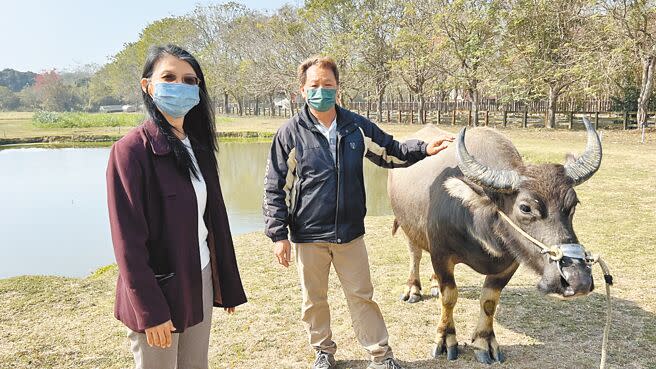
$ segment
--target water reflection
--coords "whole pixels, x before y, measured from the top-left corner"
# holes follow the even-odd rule
[[[219,155],[220,175],[226,204],[230,210],[234,210],[230,219],[232,228],[241,233],[253,231],[263,231],[263,224],[261,208],[262,204],[264,171],[270,144],[266,143],[254,143],[250,144],[234,143],[222,143]],[[365,164],[365,183],[367,194],[367,206],[369,215],[382,215],[391,214],[389,203],[386,191],[387,171],[374,165],[367,160]]]
[[[83,276],[99,267],[114,262],[110,238],[106,204],[105,170],[109,153],[109,148],[83,148],[51,149],[28,148],[0,150],[0,171],[2,176],[0,190],[0,278],[26,274],[39,274],[73,276]],[[233,233],[238,234],[263,230],[263,222],[261,213],[263,177],[269,143],[221,143],[219,156],[220,176]],[[391,214],[386,193],[386,171],[367,162],[365,168],[368,215]]]

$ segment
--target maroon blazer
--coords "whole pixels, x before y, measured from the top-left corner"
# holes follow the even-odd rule
[[[196,196],[190,178],[180,174],[168,142],[153,121],[147,120],[112,146],[107,171],[107,197],[113,245],[119,272],[116,288],[114,316],[132,330],[142,332],[146,329],[164,323],[170,319],[179,333],[203,320],[201,271],[199,249]],[[215,154],[194,147],[194,152],[207,187],[207,203],[204,219],[207,226],[214,295],[213,305],[219,307],[232,307],[245,303],[246,299],[239,273],[226,211],[217,172],[212,166],[210,155]]]

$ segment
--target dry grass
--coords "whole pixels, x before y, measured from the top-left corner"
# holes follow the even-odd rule
[[[129,131],[131,127],[99,127],[77,128],[57,128],[37,127],[32,122],[32,112],[0,112],[0,139],[5,138],[23,138],[40,137],[63,136],[104,136],[108,135],[120,137]],[[219,132],[259,132],[272,135],[285,120],[280,118],[262,117],[217,116],[217,128]]]
[[[645,145],[635,145],[637,134],[609,131],[604,138],[605,157],[600,173],[577,189],[582,202],[576,216],[575,224],[578,235],[588,248],[604,255],[614,274],[617,285],[612,289],[614,310],[610,344],[609,368],[656,368],[656,288],[653,277],[656,260],[653,230],[656,223],[656,145],[653,141]],[[108,267],[85,279],[50,277],[22,277],[0,280],[0,368],[128,368],[131,363],[124,327],[111,316],[116,268]],[[215,308],[210,351],[211,368],[308,368],[312,358],[300,319],[300,293],[296,270],[279,268],[272,258],[270,241],[260,234],[250,234],[236,238],[238,258],[249,301],[232,317]],[[563,302],[540,296],[534,288],[537,277],[525,269],[521,269],[503,292],[496,320],[497,337],[508,359],[505,368],[595,368],[598,364],[605,309],[601,272],[596,270],[597,291],[586,298]],[[411,306],[398,300],[407,274],[408,257],[403,236],[390,237],[391,217],[369,217],[367,221],[367,242],[377,299],[387,322],[394,352],[407,368],[486,368],[474,362],[472,349],[465,346],[475,326],[478,315],[478,296],[483,278],[464,266],[458,266],[456,273],[460,294],[455,316],[462,355],[457,362],[436,361],[428,357],[437,322],[440,301],[431,297]],[[508,131],[522,154],[532,162],[561,161],[566,152],[582,150],[585,136],[582,132]],[[354,337],[347,308],[336,277],[332,274],[329,298],[333,314],[333,333],[338,346],[339,368],[366,368],[366,356]],[[426,285],[431,272],[428,260],[423,261],[421,274]],[[401,135],[403,130],[385,128]]]

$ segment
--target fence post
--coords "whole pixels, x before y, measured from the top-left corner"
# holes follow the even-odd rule
[[[502,123],[503,127],[506,127],[507,125],[508,111],[504,109],[503,112],[503,118]]]
[[[384,107],[385,106],[386,113],[385,114],[387,117],[387,122],[389,125],[390,121],[390,104],[389,100],[386,99],[385,103]]]
[[[441,115],[441,110],[437,110],[437,118],[436,125],[440,125]]]
[[[398,124],[402,124],[402,112],[401,108],[402,109],[400,104],[399,102],[398,109]]]
[[[411,125],[414,124],[414,102],[411,102],[410,107],[410,123]]]
[[[595,112],[595,130],[598,130],[599,128],[599,112],[597,112],[599,111]]]
[[[455,106],[453,111],[452,118],[452,126],[455,126],[456,124],[456,111]]]
[[[523,114],[523,122],[522,124],[523,128],[527,128],[528,126],[528,111],[525,107]]]
[[[628,129],[628,111],[624,111],[623,122],[623,129],[626,130]]]
[[[571,130],[573,127],[574,114],[571,110],[569,113],[569,119],[568,128]]]
[[[485,116],[484,125],[487,127],[489,123],[489,110],[486,110],[485,112]]]

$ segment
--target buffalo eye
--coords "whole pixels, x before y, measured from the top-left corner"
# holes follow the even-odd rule
[[[521,204],[519,207],[519,208],[522,212],[522,213],[526,214],[530,214],[531,212],[531,207],[529,205],[525,204]]]

